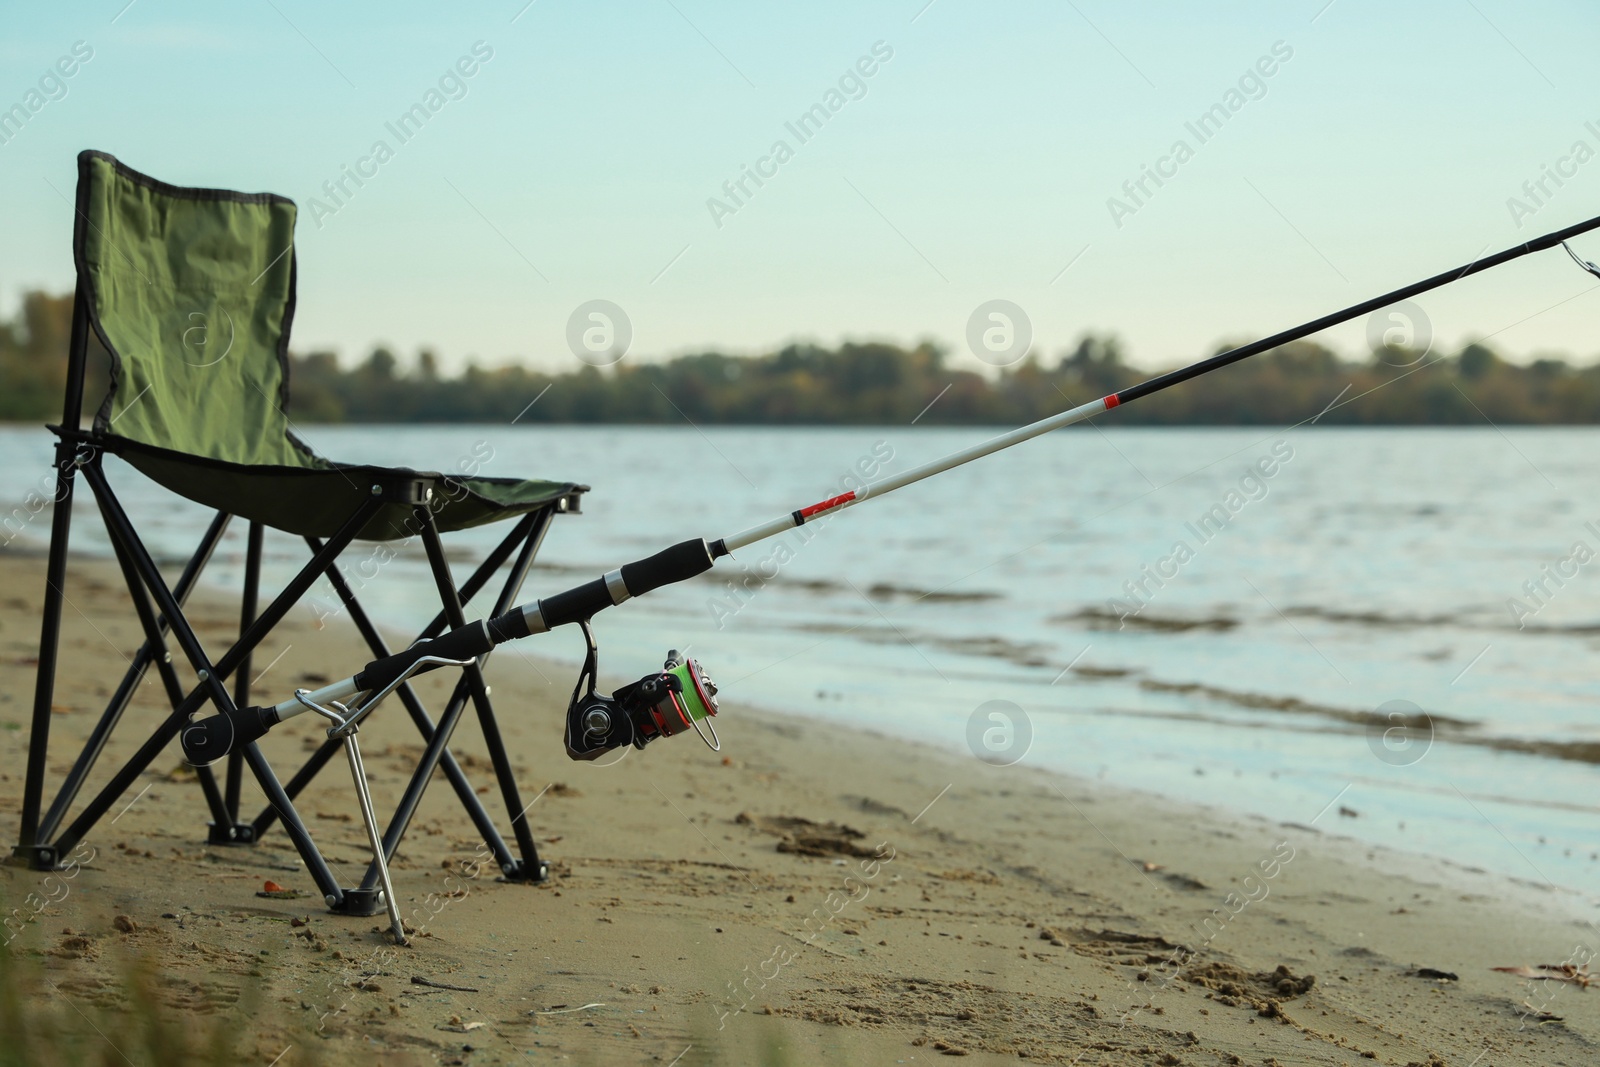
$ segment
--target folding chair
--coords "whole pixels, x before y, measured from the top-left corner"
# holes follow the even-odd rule
[[[103,152],[80,153],[73,247],[77,277],[63,421],[55,427],[57,482],[20,834],[13,856],[43,870],[58,866],[197,713],[223,712],[250,704],[251,653],[320,577],[325,577],[376,658],[390,651],[336,564],[353,541],[421,538],[442,607],[418,640],[463,625],[466,604],[506,569],[493,612],[512,606],[555,513],[576,511],[586,486],[568,482],[469,476],[334,463],[319,457],[293,434],[288,417],[288,339],[295,302],[294,202],[280,196],[169,186],[134,171]],[[100,511],[145,638],[47,810],[44,791],[74,486],[85,479]],[[384,853],[392,857],[436,768],[442,770],[507,880],[546,879],[495,717],[479,660],[466,666],[442,715],[435,721],[408,685],[396,693],[425,741],[425,751],[383,836]],[[357,887],[339,886],[292,801],[339,749],[330,739],[283,785],[255,743],[229,754],[222,783],[210,766],[195,769],[211,817],[210,842],[249,845],[280,820],[331,910],[370,915],[384,908],[376,860]],[[217,511],[175,584],[167,583],[105,476],[106,455],[113,455],[162,487]],[[219,656],[207,651],[183,609],[234,516],[248,523],[238,639]],[[62,826],[140,683],[153,666],[172,710],[67,825]],[[469,703],[477,714],[518,849],[514,855],[447,746]],[[267,607],[259,604],[263,533],[267,526],[305,539],[311,557]],[[440,534],[506,519],[517,521],[458,590],[446,560]],[[110,387],[88,430],[80,429],[90,330],[111,357]],[[266,808],[252,820],[241,819],[241,782],[246,765],[266,796]],[[187,691],[172,663],[169,638],[199,680]]]

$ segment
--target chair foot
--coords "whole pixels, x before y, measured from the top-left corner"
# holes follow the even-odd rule
[[[338,903],[329,905],[329,910],[336,913],[354,916],[370,916],[384,913],[386,909],[382,888],[367,889],[354,888],[344,890],[343,900]]]
[[[511,883],[540,884],[548,883],[550,877],[550,868],[547,862],[539,861],[530,866],[520,859],[502,868],[502,875],[496,881]]]
[[[59,869],[59,851],[50,845],[17,845],[12,848],[13,861],[18,865],[25,865],[35,870],[49,871]]]
[[[213,822],[209,822],[207,844],[218,845],[252,845],[256,843],[255,827],[250,823],[242,823],[226,826]]]

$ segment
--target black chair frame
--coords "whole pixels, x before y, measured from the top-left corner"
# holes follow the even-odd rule
[[[57,869],[198,713],[226,713],[250,704],[252,656],[257,647],[322,576],[326,578],[375,659],[392,652],[338,568],[338,559],[381,506],[409,503],[442,607],[418,641],[464,624],[466,607],[504,570],[491,615],[513,606],[555,514],[577,512],[581,488],[522,516],[458,589],[433,515],[434,489],[412,472],[373,484],[370,497],[328,538],[305,537],[311,558],[264,608],[259,603],[264,526],[248,522],[238,638],[219,656],[210,655],[183,610],[234,516],[217,511],[175,583],[168,584],[108,481],[102,460],[121,446],[116,439],[80,429],[90,326],[81,285],[74,304],[63,420],[55,432],[55,495],[19,840],[12,855],[37,869]],[[144,637],[59,789],[45,808],[45,780],[68,564],[74,492],[81,476],[97,504]],[[395,692],[425,742],[425,750],[383,835],[385,853],[392,859],[435,771],[441,769],[505,880],[539,882],[547,879],[483,675],[487,655],[466,666],[442,714],[436,722],[408,683]],[[251,845],[280,821],[330,910],[363,916],[383,910],[375,861],[357,886],[341,887],[293,803],[340,748],[330,738],[283,784],[255,742],[229,754],[221,784],[212,766],[194,768],[210,817],[208,842],[218,845]],[[160,679],[171,712],[69,822],[67,817],[152,665]],[[469,702],[474,708],[510,820],[514,853],[448,746]],[[243,772],[246,765],[265,796],[265,808],[252,819],[241,818]],[[170,640],[199,680],[187,691],[174,668]]]

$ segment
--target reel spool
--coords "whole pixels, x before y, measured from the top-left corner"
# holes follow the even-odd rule
[[[609,698],[596,692],[597,647],[587,621],[582,626],[589,643],[589,651],[568,709],[565,738],[566,751],[573,760],[593,760],[607,752],[628,744],[640,749],[657,738],[675,736],[693,729],[713,752],[721,749],[712,719],[718,712],[717,687],[699,663],[671,649],[661,669],[615,691]]]
[[[720,744],[710,720],[718,712],[717,687],[694,659],[680,657],[675,649],[668,653],[662,672],[648,676],[615,692],[612,697],[628,714],[634,723],[640,746],[657,737],[671,737],[693,728],[713,751],[719,750]]]

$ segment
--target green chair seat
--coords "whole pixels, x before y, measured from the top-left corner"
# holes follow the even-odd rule
[[[370,496],[381,496],[387,501],[355,536],[363,540],[406,539],[418,533],[413,503],[429,503],[438,530],[446,532],[487,524],[556,504],[559,510],[576,512],[578,500],[588,486],[575,483],[482,476],[464,477],[412,470],[321,461],[320,466],[248,465],[208,459],[111,437],[121,458],[153,481],[195,502],[300,536],[331,537]]]

